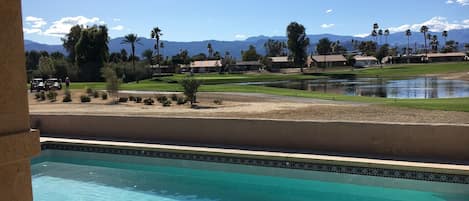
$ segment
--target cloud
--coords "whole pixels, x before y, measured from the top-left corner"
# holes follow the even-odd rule
[[[113,18],[113,21],[116,22],[120,22],[122,20],[119,18]]]
[[[469,4],[469,0],[448,0],[444,3],[448,4],[452,4],[456,3],[461,5],[464,6],[468,6]]]
[[[45,34],[44,35],[61,37],[68,33],[73,26],[78,25],[83,25],[83,26],[87,25],[100,24],[104,24],[104,21],[101,21],[99,18],[95,17],[89,18],[82,16],[78,16],[74,17],[64,17],[57,21],[53,22],[53,23],[47,30],[43,32]]]
[[[431,32],[440,32],[445,30],[450,31],[448,30],[462,29],[469,28],[469,19],[461,21],[463,22],[461,23],[452,23],[448,22],[447,18],[439,16],[436,16],[424,22],[415,24],[406,24],[396,27],[391,27],[388,29],[392,32],[401,32],[405,31],[409,29],[413,31],[420,31],[420,28],[424,25],[428,27]]]
[[[46,25],[48,23],[42,18],[40,18],[31,16],[27,16],[25,19],[26,24],[30,25],[33,28],[40,28]]]
[[[41,33],[42,31],[41,29],[33,28],[23,28],[23,32],[27,34]]]
[[[332,13],[334,11],[331,9],[329,9],[324,12],[327,14]]]
[[[242,34],[236,34],[235,37],[237,39],[245,39],[248,37],[246,35]]]
[[[331,28],[335,26],[335,24],[323,24],[319,27],[326,29]]]
[[[123,25],[118,25],[110,28],[112,29],[111,30],[121,31],[125,28],[124,27]]]
[[[370,35],[369,33],[362,33],[364,34],[360,34],[352,35],[355,37],[364,38]]]

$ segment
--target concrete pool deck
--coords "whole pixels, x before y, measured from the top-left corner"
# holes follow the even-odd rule
[[[43,144],[51,143],[58,144],[65,144],[95,147],[114,148],[124,148],[145,151],[153,150],[154,151],[161,151],[173,153],[192,154],[198,154],[212,156],[238,157],[252,159],[269,160],[314,163],[319,164],[345,166],[373,168],[391,169],[416,172],[421,172],[443,174],[460,175],[469,176],[469,165],[463,165],[444,164],[432,163],[414,162],[391,160],[372,159],[352,157],[332,156],[312,154],[289,153],[266,151],[257,151],[234,149],[185,146],[141,143],[125,142],[121,142],[94,140],[70,139],[61,138],[41,137],[40,140]]]

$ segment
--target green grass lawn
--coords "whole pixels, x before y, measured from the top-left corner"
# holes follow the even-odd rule
[[[348,96],[344,95],[315,92],[311,92],[300,90],[276,88],[260,86],[236,85],[232,83],[247,82],[276,81],[287,80],[299,80],[320,78],[319,76],[294,74],[241,74],[235,75],[231,74],[221,75],[216,73],[214,74],[199,74],[195,75],[196,79],[202,80],[204,84],[200,88],[200,92],[232,92],[255,93],[261,93],[275,95],[333,100],[340,101],[345,101],[383,104],[393,106],[437,110],[464,111],[469,113],[469,98],[433,99],[394,99],[370,97],[358,96]],[[442,63],[440,64],[425,64],[403,65],[388,67],[382,69],[378,68],[349,71],[348,70],[322,74],[320,76],[329,75],[337,76],[350,74],[360,77],[408,77],[431,74],[462,72],[469,72],[469,63],[452,63],[450,64]],[[156,91],[171,91],[178,92],[182,91],[182,87],[177,83],[183,79],[185,75],[173,75],[175,76],[161,78],[161,80],[144,80],[139,83],[127,83],[121,85],[121,90]],[[97,82],[90,82],[86,83],[71,83],[71,89],[83,89],[87,87],[95,89],[105,89],[105,84]]]

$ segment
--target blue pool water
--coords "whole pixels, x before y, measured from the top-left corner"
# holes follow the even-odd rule
[[[45,150],[40,158],[33,160],[32,167],[34,201],[173,201],[177,200],[190,201],[240,200],[244,201],[281,200],[291,200],[352,201],[454,201],[469,201],[469,185],[408,180],[355,175],[251,166],[153,158],[67,151]]]

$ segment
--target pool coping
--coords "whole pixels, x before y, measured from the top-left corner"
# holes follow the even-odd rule
[[[463,165],[444,164],[402,161],[336,156],[309,154],[243,150],[235,149],[216,148],[170,145],[124,142],[89,140],[41,137],[41,150],[61,150],[104,153],[110,154],[131,155],[147,157],[211,162],[282,168],[352,174],[361,175],[396,178],[450,183],[469,184],[469,166]]]

